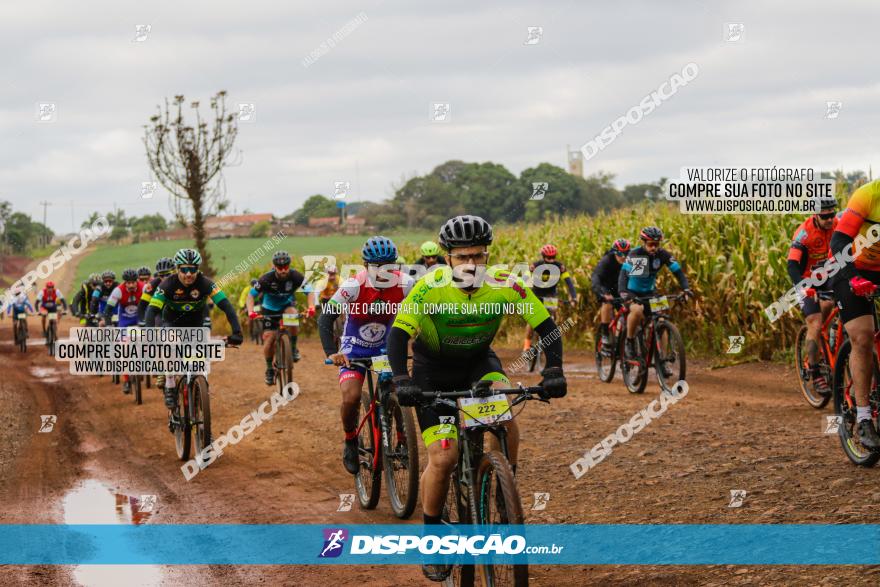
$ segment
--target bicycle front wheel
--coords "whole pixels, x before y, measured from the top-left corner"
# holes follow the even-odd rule
[[[368,421],[364,421],[358,438],[359,470],[355,478],[355,484],[361,506],[365,509],[375,509],[380,496],[382,467],[381,460],[381,453],[372,423],[375,412]],[[365,390],[362,394],[361,409],[358,415],[358,422],[371,408],[371,399],[369,393]]]
[[[48,347],[49,356],[54,356],[55,349],[54,348],[54,344],[57,338],[57,328],[56,323],[54,320],[49,323],[47,331],[47,339],[46,343]]]
[[[647,381],[648,370],[644,360],[646,355],[645,350],[643,330],[640,329],[634,338],[634,344],[635,356],[632,360],[625,357],[625,348],[624,337],[621,335],[621,355],[623,358],[621,363],[624,381],[629,392],[635,394],[640,394],[644,392]]]
[[[513,473],[509,463],[502,453],[493,450],[484,454],[478,466],[472,498],[476,518],[474,524],[493,526],[505,524],[518,525],[525,522],[520,498]],[[523,586],[528,585],[528,565],[498,565],[477,565],[477,572],[484,585],[506,585]],[[491,533],[491,528],[487,528],[486,533]]]
[[[616,368],[617,360],[616,349],[613,348],[613,340],[611,346],[607,347],[602,345],[602,331],[600,323],[595,332],[595,355],[597,371],[600,380],[607,383],[613,380]],[[608,335],[610,340],[611,334]]]
[[[467,494],[463,496],[457,467],[451,477],[446,501],[441,516],[442,520],[451,524],[472,524]],[[475,566],[457,564],[452,567],[450,575],[442,584],[446,587],[472,587],[474,584]]]
[[[189,402],[186,391],[186,382],[183,377],[179,377],[177,383],[176,389],[177,393],[177,406],[173,412],[175,441],[178,458],[182,461],[189,461],[191,450],[192,431],[189,415]]]
[[[419,459],[416,429],[412,409],[399,406],[396,397],[392,395],[387,400],[387,429],[382,432],[387,435],[387,441],[383,439],[384,461],[386,488],[394,515],[401,519],[408,519],[414,511],[418,497],[419,473]]]
[[[201,454],[202,450],[211,444],[211,419],[209,385],[206,379],[203,375],[194,376],[191,386],[191,392],[192,412],[194,420],[192,424],[194,433],[196,454]]]
[[[277,335],[278,339],[276,349],[276,379],[278,386],[279,394],[283,395],[285,387],[292,381],[293,359],[291,340],[288,334],[284,331],[279,331]]]
[[[855,397],[855,393],[852,387],[852,376],[849,361],[851,350],[851,342],[847,339],[841,346],[837,356],[833,380],[833,393],[837,430],[842,447],[849,460],[855,464],[866,467],[873,467],[880,459],[880,453],[874,452],[862,446],[858,439]],[[871,398],[872,408],[876,409],[877,387],[880,380],[876,355],[874,355],[873,374],[871,385]]]
[[[807,328],[805,324],[799,331],[796,338],[796,347],[795,352],[796,370],[801,392],[808,404],[817,409],[824,408],[830,399],[830,396],[825,396],[817,391],[812,380],[811,371],[808,360],[807,343]]]
[[[655,369],[661,389],[667,393],[677,393],[676,384],[680,381],[684,381],[686,376],[686,360],[684,344],[682,337],[676,326],[672,323],[664,319],[657,322],[655,330]]]

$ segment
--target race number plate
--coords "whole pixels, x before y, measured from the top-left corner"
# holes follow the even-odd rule
[[[283,314],[282,321],[284,326],[298,326],[299,324],[298,316],[290,314]]]
[[[483,425],[488,425],[503,421],[512,419],[509,402],[505,394],[499,394],[483,398],[460,398],[459,403],[461,409],[463,413],[464,425],[466,428]]]
[[[51,320],[56,320],[57,318],[57,313],[55,312],[49,312],[48,315],[48,319]]]
[[[558,298],[552,297],[543,298],[543,305],[548,309],[558,309]]]
[[[387,355],[379,355],[372,358],[372,365],[374,370],[379,373],[390,373],[392,372],[389,361]]]
[[[22,320],[26,320],[27,319],[27,315],[25,313],[22,313],[18,314],[18,319]]]
[[[111,318],[111,322],[114,324],[118,323],[119,318],[117,314],[113,314]]]
[[[261,305],[255,305],[253,310],[255,313],[259,313],[261,310]]]
[[[660,297],[651,298],[649,301],[650,307],[652,311],[657,312],[663,311],[669,309],[669,302],[667,296],[658,296]]]

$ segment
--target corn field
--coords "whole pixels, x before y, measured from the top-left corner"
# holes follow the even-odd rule
[[[500,228],[491,250],[495,259],[536,259],[542,243],[553,243],[559,250],[558,256],[575,279],[580,298],[579,306],[571,312],[577,324],[565,338],[565,343],[591,346],[598,308],[590,289],[591,270],[616,238],[628,238],[636,247],[640,228],[649,225],[659,226],[664,232],[663,246],[672,252],[682,265],[697,298],[673,310],[672,316],[681,331],[689,349],[708,354],[726,353],[729,335],[745,335],[744,353],[769,359],[775,351],[791,346],[803,318],[796,308],[774,323],[770,323],[762,309],[792,287],[786,271],[787,255],[793,232],[803,218],[779,215],[684,215],[674,205],[645,203],[639,206],[592,217],[558,218],[545,224]],[[658,291],[675,293],[679,287],[672,273],[665,270],[658,277]],[[560,320],[567,318],[566,308],[562,307]]]
[[[572,309],[561,305],[559,321],[572,317],[576,324],[565,334],[564,343],[573,348],[592,348],[598,307],[590,288],[590,277],[593,268],[615,239],[625,237],[637,245],[639,229],[647,225],[657,225],[664,231],[664,247],[671,251],[683,267],[698,298],[673,309],[672,318],[679,327],[689,350],[702,354],[723,355],[728,349],[728,335],[745,335],[745,345],[741,354],[768,359],[777,351],[790,348],[803,319],[796,308],[773,324],[768,320],[762,309],[792,287],[786,271],[787,254],[793,231],[804,218],[778,215],[684,215],[675,206],[664,203],[646,203],[638,206],[595,216],[559,217],[546,222],[496,227],[490,262],[512,264],[537,260],[542,244],[552,243],[559,249],[558,257],[573,276],[579,296],[579,305]],[[499,336],[499,344],[519,345],[524,335],[524,325],[519,317],[506,318]],[[267,270],[268,266],[261,266],[227,284],[224,289],[234,301],[249,279]],[[658,291],[675,293],[679,287],[670,272],[664,270],[658,279]],[[419,256],[415,247],[402,247],[401,254],[410,262]],[[337,264],[358,263],[360,258],[354,251],[349,257],[337,255]],[[307,321],[300,327],[303,335],[314,333],[314,321]],[[303,271],[302,260],[291,250],[297,270]],[[216,324],[225,329],[225,320],[217,316]],[[300,305],[304,307],[305,297],[299,295]]]

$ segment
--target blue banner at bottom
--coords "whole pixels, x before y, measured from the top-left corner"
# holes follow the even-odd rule
[[[147,525],[0,525],[0,564],[23,565],[136,564],[220,564],[243,565],[320,564],[419,564],[424,563],[566,565],[707,565],[711,564],[758,565],[854,565],[880,564],[880,525],[535,525],[515,526],[329,525]]]

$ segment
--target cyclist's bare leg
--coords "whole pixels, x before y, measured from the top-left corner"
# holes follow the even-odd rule
[[[850,364],[857,406],[865,407],[869,405],[869,389],[872,377],[873,361],[873,336],[874,332],[872,315],[864,315],[853,319],[844,324],[852,345]]]
[[[805,320],[807,328],[806,339],[806,346],[808,361],[811,366],[819,363],[820,359],[820,348],[819,344],[821,328],[823,323],[823,312],[808,315]]]
[[[642,324],[644,317],[644,309],[643,305],[636,303],[631,303],[629,309],[629,313],[626,322],[626,326],[627,338],[633,338],[638,327]]]
[[[41,317],[42,329],[45,333],[46,329],[47,313],[43,312],[41,312]]]
[[[353,377],[340,383],[340,387],[342,394],[342,400],[340,410],[342,424],[344,432],[352,432],[356,430],[358,425],[358,408],[360,401],[363,380]]]
[[[457,441],[449,438],[447,448],[443,448],[440,441],[434,442],[427,446],[428,462],[420,480],[420,486],[422,490],[422,501],[424,514],[430,516],[440,516],[445,502],[451,475],[458,461],[458,454]]]
[[[264,342],[263,349],[264,359],[270,360],[273,358],[275,350],[274,347],[276,332],[275,330],[264,330],[262,337]]]
[[[613,316],[613,308],[611,303],[603,302],[600,307],[600,323],[603,324],[608,325],[611,323]]]

